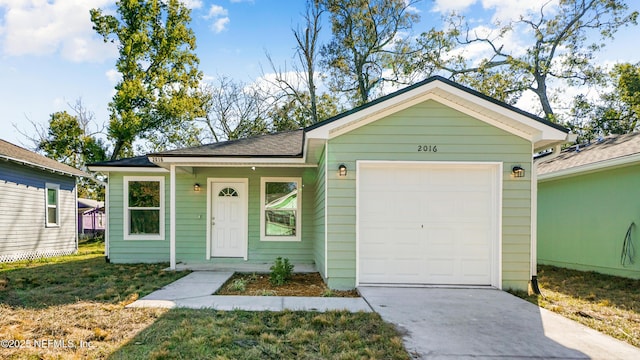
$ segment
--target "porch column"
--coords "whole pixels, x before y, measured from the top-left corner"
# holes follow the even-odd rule
[[[171,164],[170,167],[170,222],[169,226],[170,230],[170,269],[175,270],[176,268],[176,223],[176,203],[175,205],[176,197],[176,172],[175,165]]]

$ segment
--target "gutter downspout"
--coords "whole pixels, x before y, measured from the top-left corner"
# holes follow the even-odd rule
[[[531,251],[531,279],[530,283],[531,287],[531,291],[535,294],[541,294],[537,279],[537,164],[535,160],[532,160],[531,177]],[[555,156],[556,150],[560,150],[558,145],[551,156]]]
[[[176,167],[173,163],[170,166],[170,222],[169,226],[170,230],[170,269],[175,271],[176,267],[176,223],[175,225],[176,217],[176,206],[175,202],[176,196]]]
[[[110,241],[109,242],[110,214],[109,207],[110,201],[109,197],[110,195],[110,181],[109,174],[107,171],[106,175],[107,177],[105,187],[105,200],[104,205],[106,221],[105,222],[105,229],[104,233],[105,241],[105,260],[108,264],[110,261],[110,255],[109,251],[110,245],[109,247]]]

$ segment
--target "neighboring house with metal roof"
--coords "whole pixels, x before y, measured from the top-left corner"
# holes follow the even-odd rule
[[[531,171],[533,153],[568,141],[568,130],[440,77],[434,77],[304,129],[93,164],[88,168],[107,174],[107,258],[114,262],[169,262],[171,268],[196,268],[267,269],[277,257],[286,257],[293,263],[315,267],[332,289],[346,289],[365,284],[406,284],[473,285],[525,289],[535,272],[535,211],[531,201],[535,196],[535,172]]]
[[[77,249],[76,177],[89,176],[84,172],[0,139],[0,262],[30,259],[41,257],[62,255],[74,253]]]
[[[639,227],[640,223],[640,132],[606,137],[587,144],[575,145],[554,156],[543,157],[537,160],[538,182],[538,259],[540,263],[581,270],[589,270],[602,273],[640,279],[640,260],[636,254],[640,249]]]

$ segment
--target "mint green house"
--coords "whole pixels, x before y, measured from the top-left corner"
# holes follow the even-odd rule
[[[315,268],[333,289],[353,288],[362,284],[449,285],[473,285],[525,289],[535,270],[535,173],[532,169],[532,153],[566,142],[568,130],[439,77],[434,77],[304,129],[152,154],[140,157],[93,164],[90,169],[108,174],[107,207],[108,216],[107,257],[113,262],[170,262],[171,268],[244,268],[272,263],[277,256],[289,258],[292,263]]]
[[[581,270],[586,270],[638,279],[640,275],[640,262],[636,253],[640,248],[639,228],[640,222],[640,132],[609,137],[586,145],[574,146],[558,154],[544,157],[537,161],[538,175],[538,259],[540,263]]]

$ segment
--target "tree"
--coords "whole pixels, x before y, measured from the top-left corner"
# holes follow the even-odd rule
[[[495,23],[497,30],[489,33],[472,30],[462,16],[453,13],[448,19],[449,28],[445,31],[433,29],[421,36],[424,53],[418,68],[431,70],[435,68],[447,72],[452,79],[472,86],[482,92],[513,102],[525,91],[532,91],[538,99],[543,112],[548,120],[557,121],[553,106],[551,86],[559,86],[593,84],[601,80],[600,70],[592,61],[596,52],[602,49],[620,27],[637,24],[638,11],[629,12],[627,4],[622,0],[559,0],[555,8],[550,1],[543,4],[539,10],[522,16],[504,26]],[[473,44],[485,45],[490,55],[474,65],[474,59],[466,59],[461,56],[445,56],[447,51]],[[506,36],[514,33],[529,36],[525,51],[521,54],[510,48]],[[599,38],[595,42],[589,42],[594,34]]]
[[[357,106],[371,100],[373,91],[385,82],[396,82],[400,81],[397,65],[412,51],[409,40],[401,37],[402,33],[411,29],[414,22],[418,20],[418,15],[410,10],[415,1],[399,0],[322,0],[330,15],[333,37],[330,42],[322,47],[321,51],[323,67],[328,74],[332,90],[346,93]]]
[[[180,0],[121,0],[116,3],[118,17],[106,14],[100,9],[92,9],[90,13],[94,30],[103,37],[105,42],[110,41],[117,44],[120,55],[116,63],[117,70],[122,74],[122,78],[116,86],[116,93],[109,105],[110,115],[108,135],[115,142],[111,159],[117,159],[125,152],[130,152],[136,139],[156,136],[160,139],[171,141],[173,137],[164,135],[194,128],[183,125],[203,113],[198,107],[199,101],[195,93],[202,74],[198,69],[199,60],[194,52],[196,45],[194,33],[188,26],[190,19],[190,11]]]
[[[580,135],[588,140],[592,139],[599,135],[622,134],[634,132],[640,128],[640,63],[635,64],[625,63],[616,65],[609,73],[607,81],[611,90],[601,94],[599,98],[591,102],[586,96],[580,95],[576,97],[572,111],[575,120],[569,125]]]
[[[316,71],[319,53],[319,46],[318,41],[321,30],[321,20],[324,9],[318,0],[306,0],[306,11],[303,16],[305,21],[304,28],[292,29],[296,44],[295,53],[295,61],[292,66],[292,72],[287,71],[286,64],[284,70],[275,66],[269,54],[267,56],[275,76],[275,84],[283,93],[283,97],[287,98],[283,107],[297,106],[301,108],[303,118],[309,119],[303,122],[297,121],[303,127],[320,121],[318,110],[318,91],[316,83],[317,71]]]
[[[275,132],[293,130],[303,128],[313,124],[305,108],[299,105],[300,100],[305,101],[309,98],[309,94],[305,93],[299,93],[296,97],[285,98],[284,101],[280,101],[269,111],[268,116],[271,122],[271,129]],[[318,121],[322,121],[335,115],[342,110],[338,105],[338,99],[328,94],[324,93],[317,97],[316,104],[316,112]]]
[[[219,76],[217,87],[207,83],[200,88],[200,94],[201,106],[205,113],[204,117],[198,120],[204,124],[209,133],[209,139],[215,142],[227,140],[233,140],[268,133],[267,112],[270,105],[265,94],[255,86],[251,87],[241,82],[237,82],[225,76]]]
[[[87,110],[80,99],[71,107],[76,115],[72,115],[65,111],[61,111],[51,114],[46,132],[39,133],[37,143],[37,150],[44,153],[44,155],[55,160],[73,167],[87,171],[86,164],[96,162],[103,161],[107,158],[106,153],[106,147],[102,140],[96,137],[99,131],[91,132],[89,129],[93,121],[94,114]],[[97,199],[104,199],[104,190],[102,186],[92,179],[80,178],[78,182],[78,196]]]

